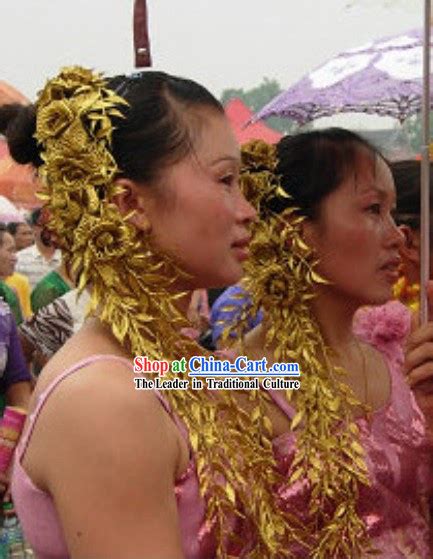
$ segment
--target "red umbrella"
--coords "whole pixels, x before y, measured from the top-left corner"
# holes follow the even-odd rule
[[[272,144],[277,143],[282,136],[281,133],[269,127],[260,121],[248,124],[250,122],[253,115],[252,111],[239,98],[235,98],[230,100],[225,107],[226,114],[233,128],[239,144],[242,144],[254,139],[261,139]]]

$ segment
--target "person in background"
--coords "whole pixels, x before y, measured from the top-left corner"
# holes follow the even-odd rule
[[[420,197],[421,163],[417,160],[403,160],[390,163],[397,193],[397,209],[395,215],[395,219],[404,235],[405,242],[400,251],[402,262],[400,270],[400,277],[394,286],[393,291],[394,297],[399,300],[413,310],[418,310],[419,305],[420,257]],[[432,166],[430,163],[430,179],[433,185],[433,177]],[[433,267],[431,258],[430,277],[432,277]]]
[[[212,288],[207,290],[208,294],[208,302],[210,307],[212,307],[212,306],[216,300],[225,290],[224,288]]]
[[[27,367],[23,352],[14,318],[10,308],[5,302],[0,300],[0,396],[2,400],[0,407],[0,415],[5,405],[21,407],[27,409],[30,398],[32,386],[32,378]]]
[[[190,328],[183,329],[183,333],[193,339],[198,340],[209,330],[209,318],[210,314],[207,290],[205,289],[198,289],[192,292],[191,298],[187,313],[187,317],[191,324]]]
[[[30,222],[34,235],[35,242],[30,246],[19,251],[17,260],[16,271],[26,276],[29,280],[31,289],[33,289],[36,285],[45,275],[59,267],[61,263],[61,256],[60,251],[55,249],[50,243],[48,239],[41,233],[43,229],[39,222],[41,215],[41,210],[40,208],[33,211],[30,217]]]
[[[263,312],[261,311],[252,316],[248,311],[252,304],[251,298],[244,288],[239,284],[228,288],[216,299],[212,306],[210,316],[210,324],[213,346],[218,349],[224,348],[225,344],[222,338],[223,334],[226,329],[230,329],[230,326],[238,322],[242,313],[248,313],[248,318],[244,324],[242,334],[245,334],[260,324],[263,318]],[[238,335],[232,330],[229,335],[232,339]]]
[[[41,369],[47,362],[66,342],[70,337],[80,329],[84,322],[87,308],[89,303],[89,294],[86,290],[78,296],[77,289],[73,289],[39,309],[31,318],[23,322],[19,328],[19,332],[24,354],[28,363],[33,363],[33,373],[37,376]]]
[[[6,283],[6,279],[13,275],[16,262],[16,257],[14,239],[7,230],[5,225],[0,222],[0,296],[9,306],[18,325],[23,321],[23,314],[21,305],[16,289]]]
[[[400,249],[402,264],[400,270],[400,277],[394,286],[394,297],[404,304],[411,311],[412,319],[412,330],[405,341],[405,369],[408,375],[408,380],[419,406],[427,418],[433,418],[433,383],[430,372],[432,360],[431,343],[433,327],[431,322],[418,327],[417,311],[419,310],[420,284],[420,205],[421,161],[411,159],[392,162],[391,168],[397,192],[397,210],[395,214],[395,219],[404,235],[405,240],[404,244]],[[429,307],[429,318],[433,320],[433,284],[430,280],[428,287]],[[431,244],[430,261],[430,278],[433,278],[433,247]],[[433,442],[433,419],[428,424],[429,434]],[[433,184],[433,165],[430,163],[430,180]]]
[[[32,313],[30,302],[30,286],[29,281],[26,276],[15,272],[16,260],[16,251],[15,238],[10,232],[9,225],[0,224],[0,256],[1,260],[0,267],[0,280],[13,291],[18,300],[16,301],[14,295],[11,293],[6,294],[5,297],[8,301],[19,323],[21,319],[20,317],[29,318]],[[20,312],[17,308],[18,303],[20,307]]]
[[[24,319],[30,318],[32,314],[30,299],[30,286],[29,281],[26,276],[15,272],[10,276],[9,276],[4,280],[6,285],[14,290],[18,298],[20,305],[22,314]]]
[[[32,312],[36,313],[42,308],[50,304],[56,299],[69,292],[74,286],[68,276],[63,262],[59,268],[50,272],[39,281],[32,291],[30,298]]]
[[[23,221],[24,222],[11,222],[7,224],[7,229],[10,234],[14,237],[15,241],[16,251],[18,252],[33,245],[35,241],[33,231],[31,227],[27,222]]]
[[[0,300],[0,417],[3,415],[5,406],[14,406],[27,410],[29,403],[32,390],[33,380],[31,375],[28,370],[18,334],[14,316],[11,311],[10,307],[4,301]],[[4,495],[9,485],[9,473],[4,474],[0,472],[0,496]]]

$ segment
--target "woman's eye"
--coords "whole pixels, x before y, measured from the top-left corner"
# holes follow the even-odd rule
[[[376,203],[371,205],[366,209],[370,212],[375,214],[380,215],[381,211],[381,205],[378,203]]]
[[[220,179],[220,183],[221,182],[228,186],[232,186],[233,183],[235,178],[234,175],[226,175]]]

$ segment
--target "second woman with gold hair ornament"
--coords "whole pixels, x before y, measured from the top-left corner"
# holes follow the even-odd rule
[[[286,490],[281,492],[282,507],[289,513],[298,515],[305,531],[291,547],[295,557],[360,557],[377,556],[385,558],[430,557],[428,504],[433,476],[430,466],[433,454],[427,440],[425,421],[402,375],[402,343],[409,330],[409,315],[398,302],[377,309],[370,321],[357,323],[355,335],[351,325],[356,310],[363,305],[380,305],[391,299],[393,283],[398,279],[399,253],[402,237],[392,218],[395,201],[395,190],[389,166],[378,152],[357,135],[343,129],[329,129],[283,138],[276,147],[257,142],[244,146],[241,182],[247,196],[259,209],[261,218],[256,225],[243,285],[254,301],[236,328],[241,333],[248,315],[263,309],[265,321],[245,337],[238,351],[253,359],[267,357],[268,362],[299,362],[301,370],[301,388],[298,392],[270,391],[269,395],[281,410],[273,448],[283,462],[288,482]]]

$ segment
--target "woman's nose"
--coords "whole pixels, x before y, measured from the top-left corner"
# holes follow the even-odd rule
[[[244,195],[240,192],[239,202],[238,207],[238,217],[240,222],[247,223],[251,223],[257,219],[257,212],[253,205],[246,199]]]
[[[403,232],[396,223],[392,217],[390,217],[389,229],[388,234],[388,241],[390,245],[395,245],[399,248],[404,245],[405,241],[405,236]]]

